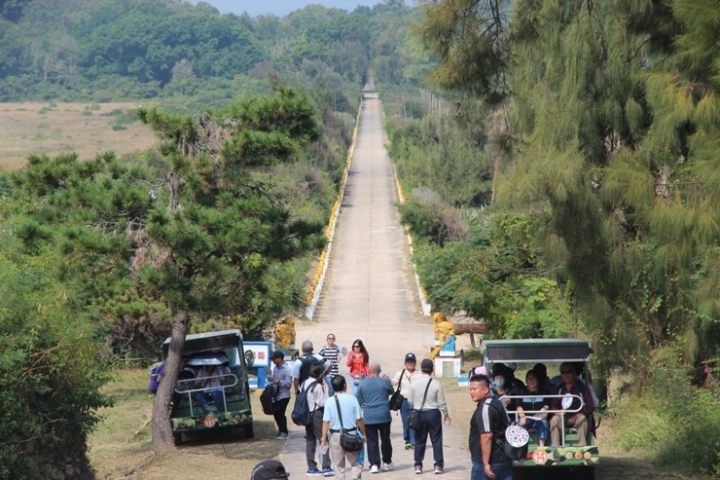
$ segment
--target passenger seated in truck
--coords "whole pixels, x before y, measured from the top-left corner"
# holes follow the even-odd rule
[[[226,411],[222,386],[225,381],[224,375],[228,375],[231,373],[229,367],[218,365],[206,365],[201,368],[198,371],[195,383],[195,388],[203,388],[205,389],[197,394],[196,399],[206,414],[212,414],[212,410],[208,403],[211,398],[214,401],[217,412],[222,413]]]
[[[537,372],[531,370],[526,373],[526,388],[519,394],[524,396],[533,395],[538,395],[535,397],[528,397],[521,399],[515,399],[516,410],[518,418],[519,424],[527,429],[535,429],[538,434],[539,446],[545,446],[549,436],[549,430],[548,413],[544,412],[550,408],[550,399],[543,396],[550,395],[549,391],[544,387],[540,385]]]
[[[512,378],[512,374],[506,369],[498,369],[493,375],[492,379],[494,391],[493,395],[497,396],[505,406],[508,411],[513,411],[515,408],[515,403],[508,398],[504,398],[504,397],[516,395],[521,395],[522,390],[519,390],[513,387]]]
[[[563,362],[560,368],[562,383],[555,391],[554,395],[577,395],[584,399],[584,407],[578,413],[565,413],[563,426],[563,415],[557,413],[553,415],[550,421],[550,428],[551,446],[561,446],[562,428],[573,427],[577,430],[578,440],[577,447],[587,446],[587,439],[590,426],[589,420],[594,410],[594,405],[592,397],[588,388],[576,378],[576,372],[573,364],[569,362]],[[550,410],[578,410],[581,405],[580,399],[573,397],[565,398],[552,398]]]

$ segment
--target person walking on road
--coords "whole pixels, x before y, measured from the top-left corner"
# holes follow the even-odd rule
[[[403,402],[400,412],[403,425],[403,437],[405,444],[405,449],[410,450],[415,448],[415,431],[409,427],[407,419],[411,409],[410,405],[408,401],[409,391],[413,380],[421,375],[416,368],[416,357],[414,353],[408,353],[405,357],[405,368],[397,372],[392,381],[393,388],[396,389],[400,386],[400,392],[403,397]]]
[[[488,479],[503,480],[512,480],[512,461],[505,456],[503,445],[505,432],[508,424],[508,419],[503,402],[491,394],[491,380],[486,375],[473,375],[469,381],[470,398],[478,404],[471,419],[468,443],[471,456],[472,467],[470,480],[484,480]],[[496,442],[501,438],[503,442]]]
[[[292,382],[291,369],[284,360],[284,354],[280,351],[275,351],[272,357],[273,367],[271,380],[279,387],[276,399],[276,409],[273,416],[280,432],[275,438],[283,440],[287,439],[289,435],[287,424],[286,411],[288,405],[291,397],[290,390]]]
[[[353,395],[356,393],[357,387],[365,377],[369,377],[369,355],[367,350],[363,343],[359,338],[353,342],[352,348],[352,352],[348,354],[346,363],[350,370],[350,377]]]
[[[432,359],[423,359],[421,363],[421,375],[413,381],[409,393],[409,402],[412,409],[419,411],[419,427],[416,431],[416,443],[414,451],[415,474],[423,474],[423,463],[428,435],[430,436],[433,452],[435,474],[442,474],[444,470],[444,461],[442,441],[443,437],[443,417],[447,425],[451,420],[441,383],[431,377],[434,369]]]
[[[362,465],[359,460],[360,451],[352,452],[343,450],[340,441],[341,434],[343,430],[351,434],[359,429],[364,439],[367,439],[365,426],[361,414],[359,403],[355,397],[346,393],[347,385],[345,378],[339,374],[332,378],[332,386],[336,393],[326,404],[323,415],[323,424],[321,436],[321,448],[329,446],[331,460],[341,480],[345,478],[345,473],[349,466],[352,480],[359,480],[362,476]],[[342,416],[342,424],[340,418]]]
[[[311,341],[307,340],[301,344],[301,351],[302,355],[293,365],[291,373],[293,381],[293,387],[297,395],[300,391],[300,387],[309,376],[310,368],[313,364],[321,363],[321,365],[324,361],[320,355],[313,353],[314,347]]]
[[[332,377],[339,374],[339,362],[342,356],[339,347],[335,344],[336,338],[335,334],[331,333],[327,335],[326,341],[326,345],[323,346],[318,353],[323,357],[324,361],[330,361],[331,365],[330,373],[324,378],[328,387],[328,396],[334,395],[334,392],[332,388],[331,381]]]
[[[381,370],[380,364],[376,362],[371,362],[369,369],[370,376],[358,386],[355,396],[359,403],[363,413],[363,417],[367,434],[367,453],[370,465],[370,473],[377,473],[381,471],[394,470],[394,463],[392,459],[392,447],[390,439],[391,413],[390,415],[389,397],[394,391],[390,380],[380,376]],[[380,444],[382,448],[382,460],[380,453]]]
[[[325,451],[320,457],[322,470],[318,470],[318,464],[315,459],[318,442],[321,438],[324,408],[328,397],[323,379],[324,367],[320,364],[315,364],[310,367],[310,377],[305,381],[301,387],[302,391],[307,391],[307,398],[309,410],[313,413],[313,422],[305,427],[306,431],[306,459],[308,467],[307,476],[332,476],[335,474],[331,468],[329,452]]]

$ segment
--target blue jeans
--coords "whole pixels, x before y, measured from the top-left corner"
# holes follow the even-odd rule
[[[328,397],[330,397],[334,395],[334,390],[331,384],[332,376],[334,375],[330,375],[325,377],[325,382],[328,388]]]
[[[414,451],[414,466],[422,468],[422,466],[425,454],[427,439],[429,435],[433,451],[434,467],[444,468],[442,420],[442,414],[437,408],[432,410],[420,411],[420,422],[419,427],[416,431],[416,443]]]
[[[408,444],[415,445],[416,442],[415,437],[415,431],[408,426],[408,416],[411,410],[412,410],[407,399],[404,399],[402,405],[400,412],[403,426],[403,438],[405,443]]]
[[[549,437],[549,423],[547,419],[541,420],[534,420],[527,417],[525,428],[528,429],[533,428],[537,430],[539,440],[543,440],[547,441]]]
[[[219,414],[225,412],[225,408],[223,392],[220,388],[218,390],[198,392],[196,399],[205,413],[211,413],[211,408],[208,403],[208,399],[212,398],[215,403],[216,409]]]
[[[356,385],[354,381],[354,377],[352,375],[348,375],[348,380],[352,390],[352,395],[354,396],[356,393],[357,389],[359,385],[360,384]],[[364,380],[364,376],[365,375],[361,376],[361,381]]]
[[[497,463],[492,463],[491,468],[495,476],[495,480],[512,480],[512,462],[499,462]],[[472,461],[471,475],[470,480],[491,480],[484,474],[484,464],[478,462]]]

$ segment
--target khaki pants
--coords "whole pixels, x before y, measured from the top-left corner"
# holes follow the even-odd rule
[[[565,425],[568,427],[572,427],[577,429],[578,439],[577,447],[582,447],[587,446],[587,438],[589,426],[588,419],[581,413],[577,413],[571,416],[565,415]],[[561,415],[554,415],[550,421],[550,428],[551,446],[560,446],[562,434]]]
[[[349,465],[352,480],[360,480],[362,476],[362,471],[363,467],[359,462],[360,451],[354,452],[347,452],[343,450],[340,444],[340,432],[330,432],[329,448],[330,458],[335,468],[336,476],[341,480],[345,479],[345,472]]]

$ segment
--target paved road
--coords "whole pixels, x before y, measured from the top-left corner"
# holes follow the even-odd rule
[[[309,338],[319,350],[329,332],[336,334],[338,346],[349,348],[356,338],[362,339],[368,349],[371,360],[379,361],[385,373],[391,376],[402,367],[404,356],[409,351],[415,352],[419,360],[426,356],[434,342],[430,321],[421,322],[421,308],[408,260],[407,240],[394,205],[398,200],[391,166],[384,146],[386,139],[382,123],[382,109],[379,99],[365,99],[345,194],[338,220],[326,282],[313,321],[297,326],[297,345]],[[450,426],[444,434],[446,472],[441,478],[466,480],[470,475],[469,454],[461,449],[464,441],[456,428]],[[292,425],[290,434],[280,458],[294,478],[303,477],[306,471],[304,429]],[[404,479],[414,475],[412,451],[403,450],[401,420],[393,415],[392,438],[396,471],[377,474],[382,479]],[[432,451],[429,442],[424,464],[427,475],[432,475]],[[367,461],[363,475],[370,476]]]

